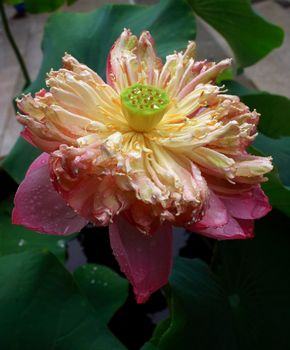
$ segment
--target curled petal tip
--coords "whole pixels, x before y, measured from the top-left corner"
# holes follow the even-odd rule
[[[136,37],[133,35],[132,34],[132,33],[130,29],[126,28],[124,28],[124,29],[119,38],[118,40],[117,38],[117,42],[119,39],[120,41],[129,39],[132,36]]]
[[[43,87],[42,89],[37,92],[36,92],[35,96],[38,97],[44,97],[47,92]]]
[[[153,38],[150,33],[149,31],[143,31],[140,36],[140,39],[138,40],[142,41],[148,39],[151,41],[152,39],[153,41]]]
[[[62,60],[65,64],[65,62],[72,59],[74,57],[72,55],[66,52],[65,53],[63,57],[62,56]]]
[[[220,62],[220,65],[231,66],[231,65],[233,61],[233,59],[231,58],[227,58],[223,60]]]
[[[193,41],[189,41],[185,52],[184,55],[189,58],[193,58],[195,57],[196,49],[196,43]]]

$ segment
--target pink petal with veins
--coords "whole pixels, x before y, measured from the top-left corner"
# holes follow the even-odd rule
[[[250,191],[243,193],[239,195],[233,196],[223,196],[221,199],[227,208],[228,211],[233,217],[241,219],[257,219],[262,217],[266,215],[271,209],[271,205],[270,205],[267,197],[264,193],[259,185],[255,187]]]
[[[205,214],[201,220],[195,224],[193,224],[194,229],[202,229],[210,227],[219,227],[223,226],[228,223],[229,220],[228,213],[227,209],[224,204],[219,198],[218,196],[211,191],[210,194],[209,200],[208,207],[206,210]],[[191,230],[191,226],[187,229]]]
[[[22,225],[29,229],[45,233],[60,235],[68,235],[80,231],[88,222],[79,216],[69,207],[66,204],[62,198],[56,191],[52,185],[49,176],[48,163],[49,155],[43,152],[32,164],[28,170],[24,180],[20,185],[16,193],[14,201],[14,207],[12,215],[12,223]]]
[[[145,303],[153,292],[164,286],[167,282],[171,271],[172,263],[172,231],[170,223],[164,223],[152,236],[143,234],[120,215],[119,215],[109,227],[111,247],[122,271],[133,285],[135,295],[138,303]]]
[[[162,65],[162,60],[156,55],[155,44],[151,34],[147,31],[142,32],[139,39],[134,35],[128,29],[124,29],[119,38],[116,40],[111,49],[108,56],[106,68],[106,76],[108,84],[112,86],[116,91],[120,92],[125,88],[138,82],[142,79],[144,84],[155,85],[157,81]]]
[[[33,161],[28,169],[26,173],[25,178],[32,174],[32,173],[40,168],[48,166],[49,158],[49,154],[45,153],[43,153]]]
[[[32,140],[30,134],[29,130],[25,127],[21,132],[20,134],[23,139],[30,144],[35,147],[36,147],[36,146]]]
[[[42,139],[36,135],[31,134],[28,128],[25,127],[23,131],[21,133],[21,137],[27,142],[33,146],[37,148],[44,149],[48,152],[52,152],[58,148],[60,144],[59,142],[54,141],[50,141]]]
[[[253,220],[237,220],[230,216],[227,224],[221,227],[217,227],[215,228],[211,227],[202,229],[197,226],[192,225],[191,230],[197,233],[199,233],[207,237],[212,238],[219,240],[245,239],[252,238],[254,234],[253,233]]]

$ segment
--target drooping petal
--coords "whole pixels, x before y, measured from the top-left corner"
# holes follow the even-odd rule
[[[121,269],[132,284],[136,298],[138,303],[145,303],[153,292],[164,286],[167,282],[171,271],[172,263],[172,238],[171,225],[165,222],[152,236],[143,234],[139,231],[121,216],[115,218],[114,223],[109,226],[111,247]]]
[[[17,190],[14,201],[14,207],[12,215],[12,220],[13,224],[21,224],[29,229],[45,233],[60,235],[66,235],[80,231],[88,222],[79,216],[69,207],[66,204],[62,198],[52,186],[49,175],[48,163],[49,155],[44,153],[33,162],[28,171],[25,178]]]
[[[264,193],[259,185],[254,187],[251,191],[245,192],[238,195],[232,196],[224,196],[220,197],[226,207],[228,211],[233,217],[241,219],[257,219],[262,217],[266,215],[271,209],[271,205],[270,205],[267,197]]]

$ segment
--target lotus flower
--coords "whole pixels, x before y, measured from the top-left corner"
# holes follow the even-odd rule
[[[246,150],[255,137],[259,116],[255,111],[251,112],[236,96],[227,95],[223,89],[215,85],[215,78],[232,63],[226,59],[217,64],[211,62],[194,60],[195,44],[190,41],[185,51],[168,55],[164,65],[156,53],[153,40],[149,32],[143,32],[139,39],[126,28],[110,50],[107,62],[107,83],[95,72],[68,54],[63,57],[63,68],[49,73],[46,82],[48,89],[39,91],[34,98],[29,94],[18,100],[18,106],[22,114],[17,115],[19,122],[24,125],[23,138],[44,152],[31,165],[15,196],[15,206],[13,212],[13,223],[44,233],[64,235],[79,231],[89,222],[99,226],[109,226],[111,247],[120,267],[132,284],[138,303],[145,302],[152,293],[167,283],[172,263],[171,231],[173,224],[215,239],[243,239],[253,237],[253,220],[264,216],[271,208],[260,186],[266,179],[264,175],[272,169],[271,159],[248,154]]]

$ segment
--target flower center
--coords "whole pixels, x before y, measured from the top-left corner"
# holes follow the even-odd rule
[[[169,99],[165,91],[156,87],[148,85],[139,84],[135,84],[125,89],[121,92],[121,101],[123,112],[129,124],[134,130],[142,132],[147,131],[155,127],[161,120],[163,116],[167,110],[169,103]]]

